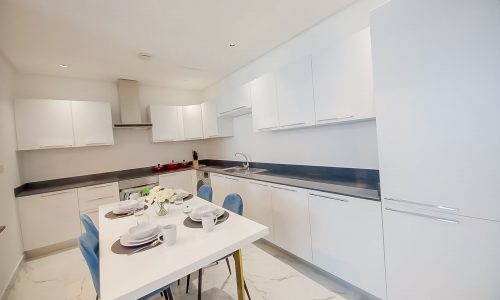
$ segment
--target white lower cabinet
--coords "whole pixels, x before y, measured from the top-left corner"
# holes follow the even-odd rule
[[[386,299],[385,273],[382,223],[381,210],[381,202],[373,201],[321,192],[309,191],[309,206],[313,259],[314,264],[334,275],[382,299]],[[394,298],[398,300],[407,298]]]
[[[184,170],[186,171],[172,172],[174,173],[163,174],[159,176],[159,183],[161,186],[168,187],[175,189],[181,189],[191,193],[193,193],[192,170]]]
[[[272,208],[271,187],[267,183],[259,181],[241,179],[239,191],[243,199],[244,206],[243,211],[243,215],[248,218],[269,228],[269,235],[264,238],[270,242],[274,242]]]
[[[97,227],[99,227],[99,221],[98,210],[100,205],[102,205],[119,201],[119,188],[117,182],[109,183],[79,188],[77,189],[78,194],[79,208],[80,213],[83,213],[89,216]],[[85,231],[83,226],[81,226],[81,231],[84,232]]]
[[[272,209],[274,243],[280,247],[309,262],[312,262],[311,239],[309,218],[308,195],[306,190],[301,189],[288,186],[275,185],[271,185]]]
[[[231,193],[239,193],[239,179],[235,177],[225,176],[225,175],[210,173],[211,186],[213,190],[213,197],[212,199],[214,204],[221,206],[223,205],[224,198]]]
[[[17,198],[19,207],[19,214],[23,240],[24,250],[27,251],[63,242],[78,238],[81,233],[77,189],[73,189],[56,192],[35,195]]]
[[[384,224],[384,235],[386,259],[388,300],[395,300],[401,299],[410,300],[433,300],[500,299],[500,288],[497,281],[500,276],[500,222],[491,221],[415,209],[408,206],[399,205],[384,206],[383,214]]]

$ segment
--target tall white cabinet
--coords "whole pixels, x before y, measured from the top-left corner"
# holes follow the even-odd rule
[[[371,28],[374,71],[374,87],[377,110],[377,123],[386,257],[388,299],[500,299],[500,287],[492,278],[500,278],[500,246],[499,233],[500,210],[498,177],[500,141],[497,137],[500,126],[500,87],[498,80],[500,74],[500,2],[492,0],[393,0],[373,11],[371,18]]]

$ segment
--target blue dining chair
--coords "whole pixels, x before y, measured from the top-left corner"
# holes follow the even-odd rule
[[[97,294],[96,300],[100,297],[100,284],[99,261],[99,240],[94,235],[89,232],[84,232],[79,239],[79,247],[81,252],[85,259],[91,274],[93,283]],[[155,295],[160,294],[168,300],[174,300],[173,296],[170,289],[170,286],[168,285],[149,294],[138,299],[139,300],[144,300],[149,299]]]
[[[207,201],[212,202],[212,199],[213,191],[210,185],[203,185],[198,189],[197,194],[197,196],[206,200]]]
[[[223,208],[228,210],[239,215],[243,215],[243,201],[240,195],[235,193],[231,193],[224,198],[223,204]],[[198,274],[199,278],[198,279],[198,300],[201,300],[202,280],[203,270],[199,268]],[[229,257],[233,255],[231,254],[227,256],[218,260],[217,263],[221,260],[225,259],[229,270],[230,275],[232,274],[231,267],[230,268]],[[244,288],[249,300],[251,299],[246,283],[244,280]],[[187,282],[186,293],[188,293],[190,279],[190,275],[188,275]]]
[[[99,238],[99,232],[97,228],[90,217],[86,214],[80,214],[80,220],[84,227],[86,232],[92,235],[98,240]]]

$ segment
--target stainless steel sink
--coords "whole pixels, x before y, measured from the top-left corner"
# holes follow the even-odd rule
[[[248,174],[248,175],[260,173],[268,171],[267,169],[255,168],[249,168],[247,169],[243,167],[232,167],[223,169],[220,170],[227,173],[236,174]]]

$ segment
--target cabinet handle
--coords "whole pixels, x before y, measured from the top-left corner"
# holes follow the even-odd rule
[[[297,190],[296,190],[285,188],[280,187],[272,186],[272,188],[283,190],[295,192],[297,192]]]
[[[166,142],[175,141],[175,139],[155,139],[155,142]]]
[[[339,117],[327,118],[317,120],[317,122],[333,121],[338,120],[349,119],[354,117],[354,115],[350,115],[348,116],[343,116]]]
[[[93,199],[86,200],[90,202],[91,201],[96,201],[104,199],[111,198],[114,196],[113,195],[109,196],[106,196]]]
[[[103,145],[107,145],[107,143],[103,142],[94,142],[92,143],[87,143],[84,145],[89,146],[96,146]]]
[[[105,184],[107,185],[94,186],[86,188],[86,190],[89,190],[102,188],[109,187],[113,186],[113,184]]]
[[[267,185],[255,182],[249,181],[250,185],[251,184],[262,186],[267,187],[269,186]]]
[[[284,125],[279,126],[281,127],[288,127],[292,126],[301,125],[305,124],[305,122],[301,122],[292,124]]]
[[[276,128],[276,126],[269,126],[271,127],[260,128],[257,130],[261,131],[271,129]]]
[[[411,201],[393,198],[385,197],[383,198],[386,200],[398,202],[415,205],[427,207],[440,209],[442,210],[453,211],[457,212],[461,210],[458,208],[450,207],[439,205],[437,205],[425,204]]]
[[[235,108],[230,111],[235,111],[241,109],[241,108],[245,108],[247,106],[242,106]]]
[[[426,218],[442,222],[456,224],[460,224],[460,221],[456,220],[449,219],[437,217],[429,215],[411,212],[401,210],[390,208],[385,208],[386,210],[399,213],[406,214],[414,216]]]
[[[61,192],[54,193],[48,194],[44,194],[40,196],[42,197],[47,197],[59,195],[72,193],[72,191],[65,191]]]
[[[66,145],[42,145],[38,147],[41,149],[45,149],[56,148],[60,148],[68,146]]]
[[[233,110],[229,110],[219,113],[221,115],[231,112]]]
[[[325,196],[316,194],[312,194],[312,192],[310,195],[323,198],[335,200],[343,202],[349,202],[349,200],[345,199],[338,198]]]

